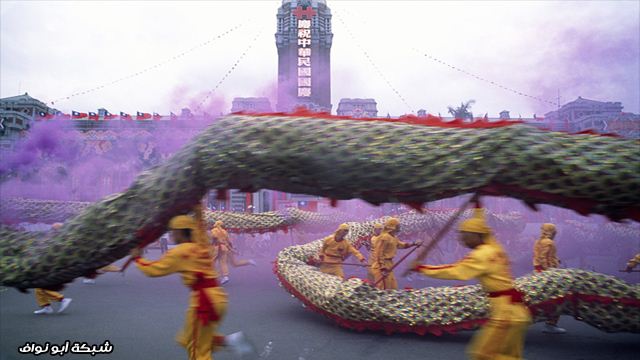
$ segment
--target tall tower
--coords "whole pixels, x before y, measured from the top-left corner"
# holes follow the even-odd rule
[[[332,107],[331,103],[330,76],[330,52],[333,35],[331,31],[331,13],[324,0],[283,0],[277,14],[277,23],[276,43],[279,58],[278,65],[278,94],[276,110],[288,112],[299,106],[303,106],[311,110],[330,112]]]

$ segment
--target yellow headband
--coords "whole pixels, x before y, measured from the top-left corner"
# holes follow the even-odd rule
[[[345,223],[344,223],[340,225],[339,226],[337,230],[337,231],[344,230],[349,230],[349,225]]]
[[[197,228],[197,224],[195,220],[190,216],[184,215],[180,215],[171,219],[169,223],[169,228],[174,229],[187,229],[196,230]]]
[[[382,229],[383,227],[383,225],[379,223],[375,223],[374,225],[374,229]]]
[[[384,229],[391,230],[395,230],[399,226],[400,222],[397,218],[393,218],[393,217],[385,221],[384,225]]]
[[[491,233],[491,229],[489,227],[486,223],[484,217],[484,213],[483,209],[474,209],[473,217],[462,222],[459,226],[459,231],[483,234],[487,235]]]
[[[214,227],[223,227],[224,225],[225,224],[221,221],[219,220],[214,223]]]
[[[550,236],[556,232],[556,228],[554,224],[548,223],[546,223],[541,226],[541,230],[542,236]]]

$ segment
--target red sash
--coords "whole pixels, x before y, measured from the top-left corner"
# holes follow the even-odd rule
[[[191,289],[198,292],[198,306],[196,310],[197,318],[201,321],[203,325],[207,325],[210,322],[219,320],[220,318],[215,309],[211,300],[206,294],[205,289],[219,286],[216,279],[206,278],[199,271],[196,275],[196,282],[191,285]]]
[[[523,303],[523,294],[515,288],[511,288],[511,289],[501,291],[491,292],[488,293],[488,296],[492,298],[503,296],[507,296],[507,295],[511,297],[511,302],[514,303]]]

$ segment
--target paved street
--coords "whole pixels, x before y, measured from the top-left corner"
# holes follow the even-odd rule
[[[48,342],[60,344],[67,340],[101,344],[107,339],[115,346],[111,355],[96,355],[96,359],[105,358],[122,360],[155,359],[186,359],[186,353],[172,339],[182,324],[188,294],[177,276],[161,278],[146,278],[132,266],[124,277],[112,273],[101,276],[94,285],[83,284],[78,279],[63,292],[74,300],[66,313],[59,315],[37,316],[32,313],[36,308],[35,296],[21,294],[13,289],[1,289],[0,294],[0,360],[32,358],[36,356],[19,354],[17,349],[28,341],[40,343]],[[251,337],[265,360],[396,359],[412,360],[417,359],[464,359],[464,349],[473,333],[467,332],[447,336],[387,335],[376,333],[359,333],[342,329],[321,316],[304,309],[299,302],[278,286],[268,259],[259,259],[258,266],[233,269],[231,282],[227,286],[231,303],[221,331],[228,333],[243,330]],[[560,324],[568,330],[567,335],[555,336],[542,334],[540,323],[531,327],[527,337],[526,358],[530,360],[547,359],[579,360],[636,359],[640,351],[640,334],[608,334],[564,316]],[[215,354],[215,359],[235,359],[230,353],[223,352]],[[63,358],[87,358],[91,355],[68,355]],[[150,250],[149,258],[160,256],[157,250]],[[39,359],[48,358],[42,354]]]

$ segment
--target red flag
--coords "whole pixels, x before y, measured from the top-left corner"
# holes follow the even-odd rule
[[[153,119],[156,120],[160,120],[162,117],[163,116],[159,114],[154,112],[153,115]]]
[[[151,119],[152,115],[148,113],[144,113],[138,112],[137,111],[136,120],[144,120]]]
[[[129,114],[122,112],[120,112],[120,119],[123,120],[131,120],[131,116]]]
[[[99,120],[99,117],[97,113],[93,112],[89,112],[88,114],[88,118],[91,120],[95,121]]]
[[[68,114],[65,114],[60,111],[57,111],[55,115],[56,120],[57,119],[68,120],[72,117]]]
[[[54,117],[54,115],[43,111],[40,111],[38,114],[38,118],[42,120],[48,120]]]
[[[109,120],[113,119],[118,116],[112,114],[107,111],[105,111],[104,118],[104,120]]]
[[[84,113],[73,111],[72,112],[72,118],[75,119],[86,119],[88,115],[86,114],[88,113]]]

